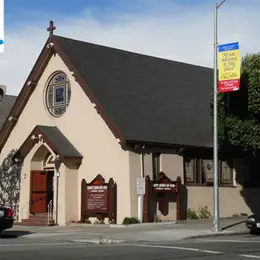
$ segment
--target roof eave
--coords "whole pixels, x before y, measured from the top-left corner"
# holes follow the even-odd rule
[[[19,161],[23,161],[24,159],[29,153],[33,147],[38,141],[38,139],[33,139],[32,136],[37,136],[40,134],[42,139],[48,146],[52,151],[60,156],[60,160],[63,162],[81,163],[83,158],[83,156],[82,155],[74,156],[69,156],[63,155],[63,153],[49,141],[47,136],[41,131],[38,125],[37,125],[28,136],[27,138],[17,151],[13,157],[13,160],[18,159]]]
[[[47,64],[55,51],[55,49],[49,45],[49,38],[45,44],[33,67],[22,88],[8,116],[4,123],[2,128],[0,130],[0,137],[1,135],[0,144],[0,152],[1,152],[5,144],[17,122],[17,120],[7,120],[10,118],[14,118],[18,119],[23,110],[27,103],[37,84]]]

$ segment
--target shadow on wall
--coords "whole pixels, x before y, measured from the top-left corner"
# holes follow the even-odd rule
[[[236,178],[236,182],[241,185],[242,189],[241,189],[240,193],[244,200],[247,206],[248,206],[252,213],[256,214],[260,214],[260,154],[245,159],[241,159],[238,164],[236,168],[237,173]]]
[[[18,206],[20,194],[20,182],[21,170],[22,166],[23,165],[14,163],[12,159],[14,155],[16,152],[16,150],[11,150],[3,161],[0,167],[0,204],[12,207],[15,216],[17,211],[18,213]]]

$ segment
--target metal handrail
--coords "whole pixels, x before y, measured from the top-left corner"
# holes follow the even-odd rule
[[[50,225],[50,222],[53,221],[53,201],[52,200],[48,203],[47,207],[48,211],[48,225]]]

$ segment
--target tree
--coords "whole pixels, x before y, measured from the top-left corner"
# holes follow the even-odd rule
[[[17,150],[13,150],[9,152],[7,156],[3,161],[0,167],[0,204],[8,206],[10,206],[14,209],[18,210],[18,206],[20,194],[20,182],[21,168],[22,168],[21,164],[18,164],[14,163],[12,159],[16,151]]]
[[[218,96],[218,131],[220,146],[230,146],[238,148],[246,152],[253,153],[260,151],[260,53],[255,54],[248,54],[242,58],[241,69],[241,75],[240,90],[238,91],[226,93],[220,93]]]

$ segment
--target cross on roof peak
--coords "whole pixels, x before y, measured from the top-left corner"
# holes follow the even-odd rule
[[[52,19],[49,23],[49,28],[48,26],[47,31],[49,31],[49,37],[53,36],[53,32],[56,28],[56,26],[54,26],[54,23]]]

